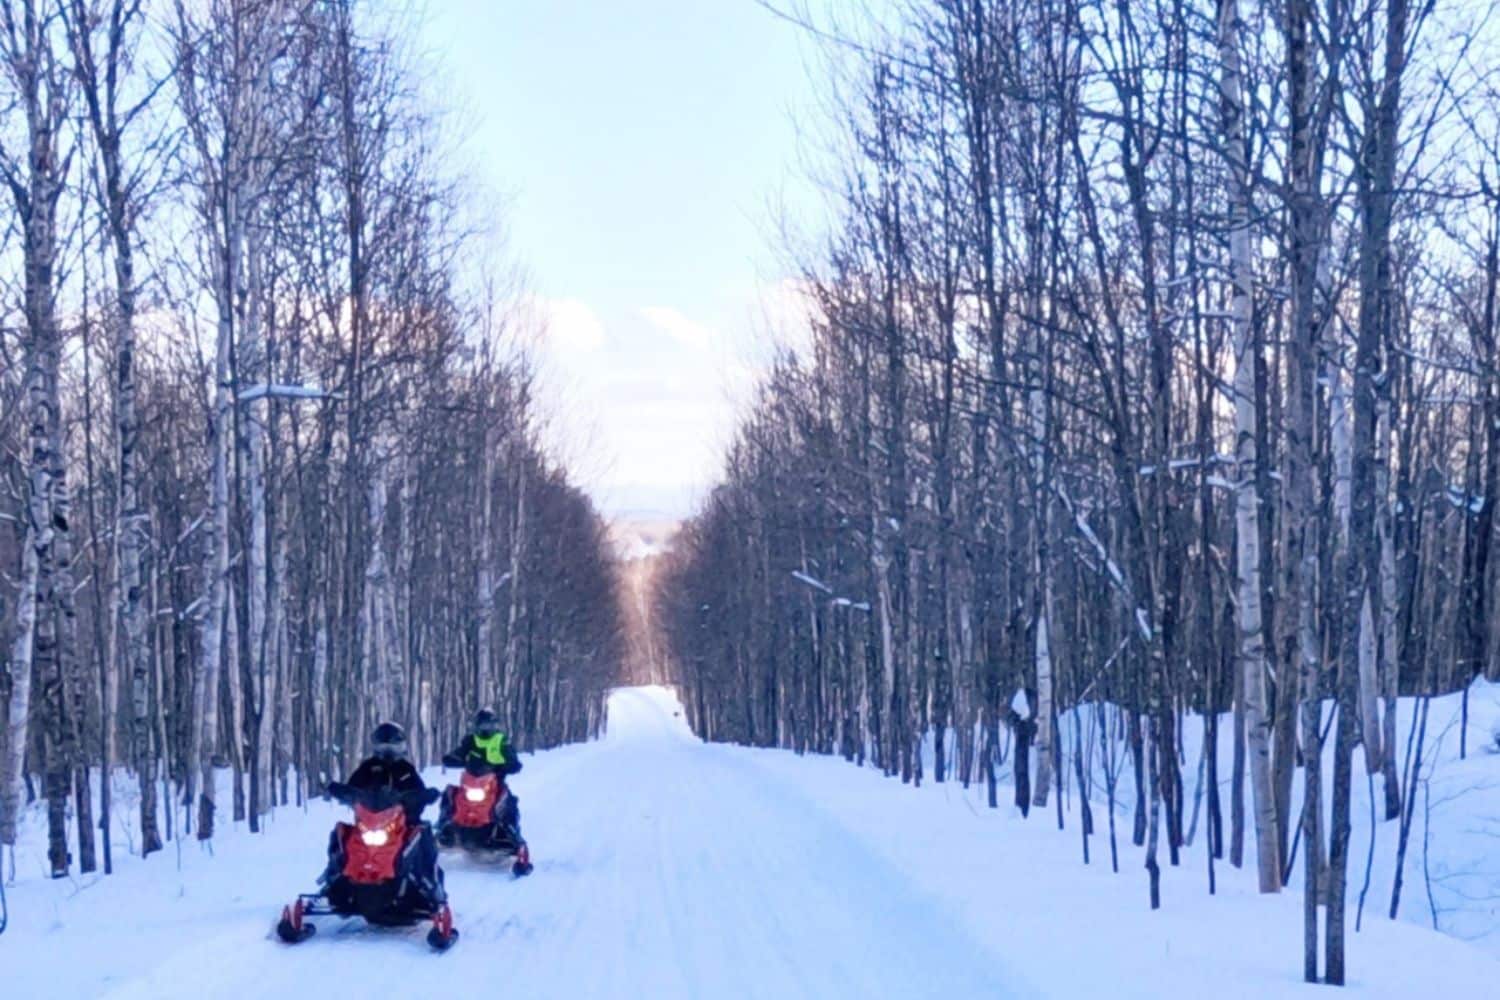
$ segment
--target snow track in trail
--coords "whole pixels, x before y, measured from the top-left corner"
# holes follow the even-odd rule
[[[494,991],[531,1000],[596,997],[990,997],[1033,994],[904,878],[806,798],[780,784],[740,750],[699,743],[686,728],[669,692],[634,688],[613,695],[605,740],[535,756],[515,783],[537,870],[524,880],[453,854],[443,856],[447,885],[461,939],[447,954],[429,953],[422,928],[383,930],[323,917],[314,938],[292,947],[271,936],[273,917],[319,870],[326,831],[340,812],[319,802],[304,816],[287,814],[263,837],[227,831],[217,859],[193,858],[179,900],[152,883],[137,913],[126,915],[125,882],[153,865],[168,870],[169,855],[88,887],[44,941],[65,967],[22,959],[20,997],[106,997],[123,1000],[249,996],[380,996],[393,988],[446,997]],[[122,954],[89,922],[107,918],[105,892],[114,896],[114,920],[132,920],[130,953]],[[10,969],[17,939],[0,940],[0,957]],[[27,898],[56,886],[23,882]],[[893,814],[888,834],[898,836],[900,819]],[[154,881],[179,884],[175,870]]]

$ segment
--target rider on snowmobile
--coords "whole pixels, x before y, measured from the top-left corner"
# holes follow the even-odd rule
[[[478,711],[474,717],[471,730],[454,750],[443,756],[444,766],[464,768],[476,774],[493,773],[503,779],[522,770],[522,763],[499,724],[499,720],[492,710],[485,708]],[[502,812],[496,821],[519,843],[524,842],[520,830],[517,796],[507,787]],[[453,811],[451,790],[441,800],[438,828],[440,838],[452,836],[450,828]]]
[[[412,862],[412,875],[423,892],[434,904],[441,904],[446,898],[437,869],[437,848],[430,825],[421,821],[426,787],[415,767],[407,757],[406,737],[403,728],[394,722],[382,722],[371,733],[371,755],[360,764],[345,783],[350,788],[365,792],[388,790],[401,797],[409,826],[419,831]],[[342,846],[336,829],[330,836],[328,868],[319,881],[326,886],[342,872],[344,862]]]
[[[425,792],[426,787],[417,770],[406,756],[406,738],[403,728],[392,722],[383,722],[371,734],[372,754],[359,765],[345,783],[352,788],[363,791],[373,791],[386,787],[397,794]],[[408,820],[414,824],[420,821],[420,807],[414,811],[409,800],[407,806]],[[412,795],[407,799],[420,801],[419,796]]]

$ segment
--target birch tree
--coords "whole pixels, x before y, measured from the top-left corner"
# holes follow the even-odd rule
[[[198,831],[201,840],[212,836],[214,800],[211,759],[217,737],[214,707],[224,640],[224,617],[228,610],[230,527],[229,462],[238,423],[235,409],[235,351],[242,351],[249,372],[263,371],[266,228],[262,219],[279,152],[278,115],[272,110],[286,80],[278,72],[304,15],[303,5],[292,0],[259,0],[253,4],[215,0],[203,11],[189,11],[180,0],[177,4],[178,92],[180,110],[196,158],[200,230],[215,311],[215,390],[210,419],[212,464],[209,553],[206,561],[201,663],[198,676],[196,717],[203,720],[199,758],[202,771]],[[263,433],[265,400],[251,405],[243,448],[249,485],[249,543],[246,554],[250,635],[248,647],[257,666],[266,652],[267,532]],[[263,676],[263,666],[251,673]]]
[[[1260,571],[1260,530],[1256,488],[1257,471],[1255,357],[1258,350],[1252,317],[1255,275],[1251,234],[1251,188],[1244,114],[1240,52],[1242,25],[1237,0],[1219,0],[1218,21],[1223,119],[1228,178],[1232,318],[1235,359],[1234,389],[1236,482],[1235,487],[1236,605],[1238,680],[1246,716],[1260,891],[1278,892],[1282,881],[1271,773]]]
[[[115,411],[119,497],[115,525],[119,558],[119,621],[123,633],[120,658],[131,688],[131,759],[139,780],[141,852],[144,856],[163,847],[156,816],[155,761],[151,746],[150,691],[146,590],[142,567],[143,552],[150,542],[149,521],[142,498],[136,394],[136,242],[144,192],[156,168],[157,150],[141,136],[151,124],[144,117],[162,82],[132,72],[142,59],[141,39],[146,27],[142,4],[133,0],[70,0],[65,12],[74,72],[93,142],[97,173],[93,186],[104,218],[114,264],[113,312],[110,326],[115,355]]]
[[[63,461],[60,368],[62,337],[57,316],[57,296],[61,275],[58,217],[71,157],[63,135],[70,99],[65,67],[56,60],[55,43],[60,24],[58,7],[46,0],[18,0],[0,6],[5,77],[24,122],[24,151],[0,150],[0,167],[21,223],[27,366],[25,413],[28,431],[28,483],[26,547],[17,617],[17,634],[12,647],[5,804],[7,842],[14,844],[22,761],[27,746],[31,673],[39,680],[44,730],[49,858],[52,877],[66,876],[72,860],[66,844],[66,808],[77,752],[69,712],[66,671],[75,663],[66,642],[70,639],[71,581],[67,483]],[[92,836],[80,828],[80,839]],[[92,867],[86,851],[82,862]]]

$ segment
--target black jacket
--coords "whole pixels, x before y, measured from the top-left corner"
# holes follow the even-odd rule
[[[425,791],[426,787],[414,765],[405,758],[390,759],[372,756],[361,763],[346,782],[350,787],[365,791],[388,789],[399,794]],[[411,821],[416,823],[422,810],[421,799],[415,796],[407,797],[406,810]]]
[[[378,757],[370,757],[361,763],[349,778],[347,785],[363,790],[374,790],[380,788],[388,788],[399,793],[425,791],[425,786],[417,770],[411,762],[403,758],[389,759]]]

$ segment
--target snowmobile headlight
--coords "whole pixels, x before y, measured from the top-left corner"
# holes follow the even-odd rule
[[[473,787],[465,788],[465,798],[471,802],[482,802],[486,797],[485,789]]]
[[[365,830],[361,831],[361,839],[364,844],[371,847],[383,847],[389,842],[389,833],[383,828],[379,829]]]

